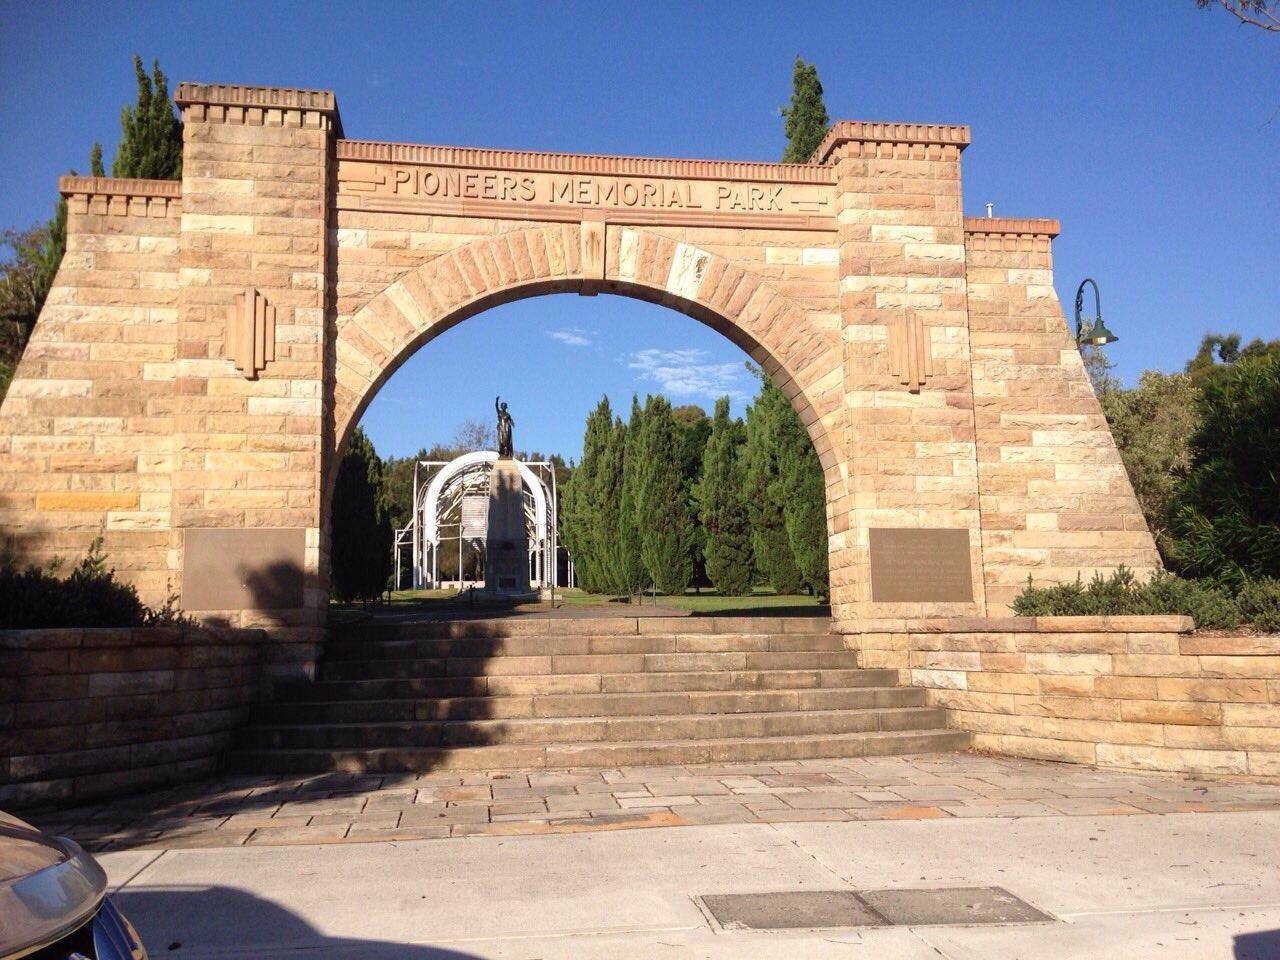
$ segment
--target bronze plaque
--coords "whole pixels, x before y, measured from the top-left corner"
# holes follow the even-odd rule
[[[953,529],[931,528],[870,528],[869,533],[872,602],[973,602],[969,530],[964,528]]]
[[[184,611],[297,609],[303,605],[305,530],[301,528],[226,529],[196,528],[185,530],[181,606]]]

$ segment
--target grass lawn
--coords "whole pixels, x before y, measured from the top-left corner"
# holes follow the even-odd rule
[[[700,593],[690,590],[680,597],[646,594],[635,607],[636,613],[641,614],[652,605],[691,611],[694,615],[826,615],[830,608],[809,595],[780,595],[767,588],[756,588],[751,595],[742,597],[721,596],[709,588]],[[399,590],[391,593],[391,608],[414,608],[446,610],[453,606],[462,606],[467,602],[454,590]],[[584,608],[596,606],[617,608],[629,605],[615,597],[588,593],[579,588],[556,590],[556,607]],[[547,600],[518,605],[521,612],[530,612],[550,605]]]

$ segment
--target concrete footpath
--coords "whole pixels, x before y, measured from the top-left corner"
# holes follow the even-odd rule
[[[117,901],[137,925],[153,958],[403,958],[407,960],[540,960],[625,958],[959,960],[1059,958],[1195,960],[1280,958],[1280,810],[1251,812],[801,823],[744,823],[509,837],[483,836],[377,842],[107,851],[99,855],[118,890]],[[769,932],[722,928],[698,898],[713,894],[999,886],[1051,916],[1048,922],[1007,925],[855,927]]]

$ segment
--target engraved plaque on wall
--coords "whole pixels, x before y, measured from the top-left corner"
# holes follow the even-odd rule
[[[189,611],[250,609],[257,610],[293,609],[303,605],[305,546],[305,530],[300,528],[260,528],[244,529],[190,528],[185,531],[181,602],[182,608]]]
[[[871,528],[869,532],[872,602],[973,602],[969,530],[962,528]]]

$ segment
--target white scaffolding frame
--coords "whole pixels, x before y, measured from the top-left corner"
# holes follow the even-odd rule
[[[396,530],[393,542],[396,590],[401,589],[403,549],[410,548],[413,588],[440,588],[440,551],[456,539],[459,561],[458,586],[463,587],[462,554],[464,540],[484,540],[485,531],[475,529],[475,516],[464,530],[464,502],[474,497],[488,498],[489,478],[498,455],[496,451],[475,451],[446,462],[421,460],[414,463],[413,508],[409,524]],[[554,466],[547,461],[515,461],[523,481],[523,501],[529,548],[530,582],[535,589],[558,586],[558,497]]]

